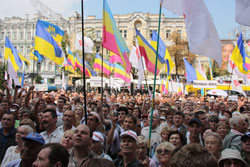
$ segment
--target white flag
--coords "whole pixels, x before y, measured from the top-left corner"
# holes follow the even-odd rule
[[[93,48],[94,44],[92,40],[89,38],[84,36],[84,45],[85,53],[93,53]],[[82,35],[80,34],[76,34],[75,46],[75,50],[82,50]]]
[[[238,77],[235,75],[232,76],[232,81],[231,86],[232,84],[232,90],[238,92],[242,94],[246,97],[246,95],[242,88],[241,84],[238,82]]]
[[[65,77],[65,73],[63,69],[62,74],[62,90],[63,88],[66,92],[66,86]]]
[[[198,67],[197,71],[201,74],[203,78],[205,78],[206,81],[207,79],[205,72],[201,63],[200,62],[199,60],[198,63]]]
[[[174,12],[178,14],[183,14],[185,18],[186,23],[187,39],[188,37],[189,48],[192,53],[197,54],[204,56],[213,58],[220,66],[222,61],[221,50],[221,46],[217,31],[209,13],[209,12],[204,2],[204,0],[162,0],[163,7]],[[182,6],[182,11],[181,9]]]
[[[235,0],[235,19],[237,23],[238,21],[238,23],[246,26],[250,26],[250,16],[249,18],[250,12],[250,1],[248,0]]]
[[[14,80],[14,84],[17,85],[21,86],[19,79],[16,72],[15,71],[13,66],[10,60],[8,60],[8,70],[7,70],[10,77],[11,78]]]

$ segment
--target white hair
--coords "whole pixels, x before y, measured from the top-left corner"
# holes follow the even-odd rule
[[[238,115],[237,115],[231,118],[229,122],[230,124],[231,129],[234,129],[234,126],[237,125],[238,125],[239,121],[240,120],[244,119],[245,121],[246,119],[249,124],[249,120],[248,117],[242,114]]]
[[[21,125],[19,128],[21,127],[25,129],[28,133],[28,134],[35,131],[33,129],[31,126],[27,125]]]

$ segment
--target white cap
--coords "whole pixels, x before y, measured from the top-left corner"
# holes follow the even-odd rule
[[[92,137],[92,138],[94,141],[98,141],[102,143],[103,145],[104,143],[104,138],[102,134],[100,132],[94,131]]]
[[[120,134],[122,135],[120,135],[122,139],[123,136],[130,136],[131,137],[137,142],[138,139],[137,136],[136,132],[135,132],[131,130],[128,130],[126,131]]]

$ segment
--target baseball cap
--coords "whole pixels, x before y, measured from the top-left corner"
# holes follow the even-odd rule
[[[202,126],[202,124],[200,120],[196,118],[194,118],[190,120],[188,125],[191,125],[192,123],[196,123],[200,126]]]
[[[96,141],[101,142],[103,145],[104,141],[104,138],[102,134],[100,132],[94,131],[92,137],[93,140]]]
[[[127,136],[131,137],[137,142],[138,139],[137,136],[136,132],[135,132],[131,130],[128,130],[126,131],[122,133],[121,133],[120,137],[123,138],[121,137]]]
[[[241,138],[241,141],[245,140],[246,138],[250,138],[250,132],[245,133]]]
[[[32,133],[29,133],[26,137],[22,137],[22,138],[24,141],[27,140],[25,141],[29,140],[30,142],[30,140],[38,143],[44,145],[45,143],[45,141],[42,135],[39,135],[41,134],[30,132]]]

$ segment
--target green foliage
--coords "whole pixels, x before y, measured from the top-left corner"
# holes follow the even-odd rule
[[[0,89],[4,90],[3,89],[3,84],[5,80],[4,79],[5,72],[7,69],[7,64],[1,63],[0,64],[0,79],[1,77],[0,82]]]
[[[221,69],[217,63],[217,62],[213,60],[211,63],[212,63],[212,68],[213,78],[215,78],[219,76],[229,75],[230,73],[226,70]],[[210,70],[208,68],[206,75],[207,75],[207,79],[210,80],[211,80]]]
[[[41,84],[41,80],[43,79],[40,74],[38,74],[35,79],[35,82],[39,84]]]

